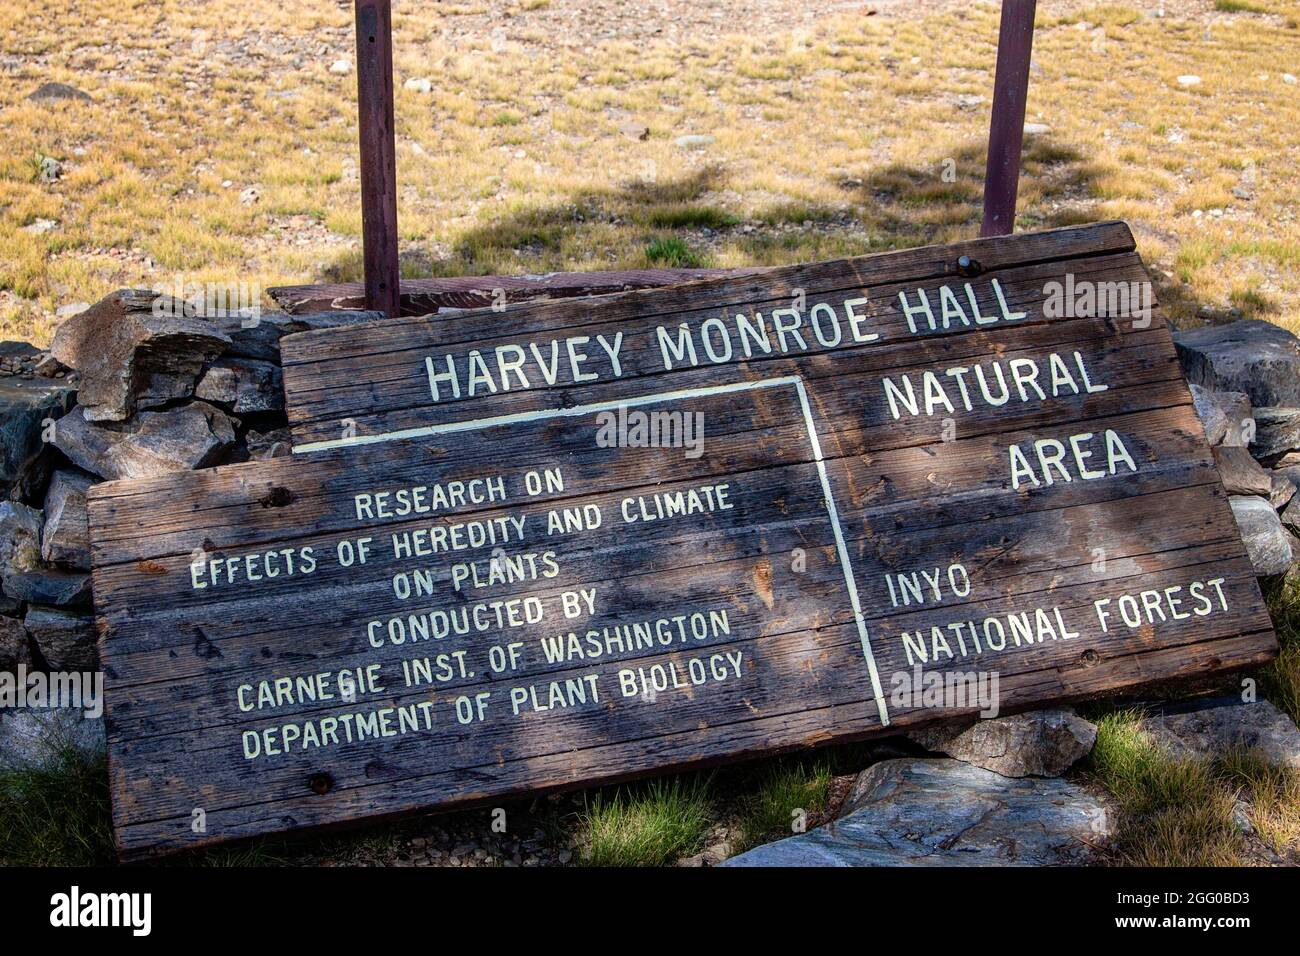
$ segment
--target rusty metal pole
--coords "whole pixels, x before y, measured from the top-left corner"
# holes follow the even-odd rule
[[[391,0],[355,0],[361,198],[362,204],[365,296],[367,309],[382,311],[392,318],[399,314],[400,298],[396,196],[393,71],[391,33]]]
[[[985,237],[1013,233],[1031,54],[1036,0],[1003,0],[997,57],[984,189],[984,213],[980,236]]]

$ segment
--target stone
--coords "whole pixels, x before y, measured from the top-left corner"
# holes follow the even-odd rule
[[[94,759],[106,753],[106,735],[102,716],[86,716],[92,701],[85,700],[82,707],[57,707],[16,709],[6,711],[0,719],[0,769],[25,769],[58,768],[71,751],[87,759]]]
[[[55,472],[47,491],[44,504],[45,522],[41,540],[41,557],[45,562],[82,570],[91,568],[86,497],[90,487],[95,483],[94,478],[85,472],[69,469],[61,469]]]
[[[699,853],[680,859],[677,864],[679,867],[692,868],[709,867],[719,865],[731,855],[731,846],[728,842],[724,841],[707,846],[707,847]]]
[[[1246,704],[1236,695],[1171,703],[1142,718],[1139,725],[1145,735],[1177,759],[1215,759],[1234,749],[1247,748],[1274,766],[1300,768],[1300,731],[1290,717],[1265,699]]]
[[[28,571],[39,567],[43,513],[39,510],[18,502],[5,500],[0,502],[0,574]]]
[[[1177,77],[1177,82],[1180,86],[1187,87],[1191,87],[1200,85],[1202,81],[1199,76],[1191,74],[1185,74]]]
[[[1251,453],[1258,459],[1267,460],[1279,457],[1300,448],[1300,407],[1256,407],[1253,412],[1255,424],[1255,433],[1251,446]]]
[[[245,438],[247,448],[250,460],[267,460],[273,458],[288,456],[292,454],[293,442],[290,429],[286,427],[262,433],[250,429]]]
[[[420,77],[407,78],[403,85],[404,89],[419,93],[426,94],[431,92],[432,88],[432,83],[428,78]]]
[[[91,607],[91,580],[89,574],[55,569],[38,568],[29,571],[7,572],[3,575],[2,586],[5,594],[22,602],[63,607]]]
[[[1280,515],[1280,519],[1285,526],[1293,532],[1300,533],[1300,496],[1292,500],[1282,511]],[[1293,551],[1293,557],[1297,556]]]
[[[92,102],[91,97],[82,91],[68,84],[57,82],[45,82],[26,97],[28,100],[36,102],[50,102],[71,100],[75,101]]]
[[[195,397],[229,408],[237,415],[285,410],[281,367],[271,362],[253,359],[225,358],[213,363],[200,380],[195,390]]]
[[[42,353],[33,345],[26,342],[8,340],[0,342],[0,376],[12,376],[16,375],[29,376]]]
[[[619,126],[619,130],[622,136],[629,140],[638,141],[644,141],[648,139],[650,135],[650,131],[649,127],[641,123],[624,123]]]
[[[960,761],[1010,777],[1041,776],[1058,776],[1090,752],[1096,740],[1097,727],[1068,708],[1057,708],[977,721],[973,724],[952,726],[946,725],[909,732],[906,737],[929,751],[944,753]]]
[[[1173,336],[1186,377],[1191,382],[1214,390],[1246,393],[1254,407],[1300,406],[1300,341],[1291,333],[1267,321],[1250,319],[1178,332]]]
[[[345,59],[340,59],[332,62],[329,68],[329,73],[337,75],[348,75],[352,70],[353,66],[351,60]]]
[[[207,321],[186,314],[193,311],[182,301],[145,290],[120,290],[63,322],[55,331],[50,350],[55,359],[82,374],[78,399],[88,421],[124,421],[138,408],[153,408],[191,395],[202,368],[230,347],[230,339]]]
[[[1286,573],[1291,564],[1293,556],[1289,537],[1278,514],[1265,498],[1251,496],[1231,496],[1229,500],[1233,514],[1255,574],[1259,576],[1268,576]]]
[[[0,616],[0,671],[13,673],[20,664],[30,667],[32,663],[27,631],[22,621],[12,616]]]
[[[43,183],[52,183],[61,178],[64,170],[63,163],[55,157],[47,156],[41,156],[38,160],[38,180]]]
[[[1280,511],[1292,501],[1300,485],[1300,476],[1289,470],[1274,470],[1270,475],[1271,487],[1270,485],[1269,499],[1270,505],[1276,510]]]
[[[202,402],[193,403],[164,411],[139,413],[127,422],[115,427],[101,426],[85,420],[80,406],[62,420],[56,429],[56,444],[73,463],[84,470],[105,479],[152,477],[172,472],[197,469],[216,463],[235,443],[234,426],[230,418],[217,408]]]
[[[1271,497],[1274,478],[1269,471],[1261,466],[1247,449],[1239,447],[1215,447],[1212,451],[1222,480],[1229,495],[1242,495]]]
[[[677,137],[675,140],[675,145],[684,149],[700,149],[714,144],[717,140],[714,136],[706,134],[691,134]]]
[[[1018,866],[1075,865],[1089,863],[1111,834],[1115,813],[1108,798],[1074,781],[1057,778],[1011,778],[955,760],[906,758],[877,763],[859,775],[838,819],[819,828],[753,849],[723,862],[721,866]]]
[[[98,669],[97,637],[93,616],[63,609],[33,605],[28,607],[23,623],[44,659],[52,670],[66,672]]]
[[[1240,392],[1217,392],[1192,383],[1190,387],[1195,409],[1204,426],[1208,443],[1213,447],[1222,444],[1232,446],[1244,446],[1253,429],[1250,400],[1248,396]]]
[[[50,459],[44,438],[47,432],[45,423],[60,419],[72,405],[75,389],[63,382],[41,378],[31,378],[0,374],[0,497],[15,487],[23,498],[40,487],[48,470]],[[0,355],[6,350],[0,345]]]
[[[1026,122],[1023,127],[1023,134],[1026,136],[1035,136],[1047,134],[1051,129],[1050,125],[1042,123]]]
[[[218,317],[210,320],[219,332],[232,341],[223,358],[246,358],[269,362],[279,365],[281,361],[279,341],[283,336],[299,332],[340,327],[385,319],[384,313],[375,311],[336,310],[300,315],[259,310],[256,314],[240,314]]]

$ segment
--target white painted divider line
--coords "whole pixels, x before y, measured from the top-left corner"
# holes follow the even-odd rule
[[[564,408],[538,410],[394,431],[390,432],[308,443],[294,448],[294,453],[300,453],[347,446],[379,443],[406,438],[426,437],[554,418],[575,417],[626,407],[794,384],[800,381],[796,375],[753,382],[744,382],[663,392]]]
[[[867,639],[867,620],[862,611],[862,602],[858,595],[858,583],[853,577],[853,566],[849,561],[849,548],[844,539],[844,530],[840,525],[840,511],[835,506],[835,497],[831,492],[831,476],[826,470],[826,461],[822,456],[822,444],[817,437],[817,425],[813,422],[812,409],[808,404],[808,390],[803,387],[803,379],[796,376],[791,376],[799,393],[799,403],[803,408],[803,416],[808,425],[808,439],[812,444],[813,456],[817,461],[817,473],[822,479],[822,495],[826,500],[826,512],[831,516],[831,527],[835,533],[835,547],[840,556],[840,564],[844,569],[844,584],[849,590],[849,601],[853,606],[853,619],[858,622],[858,640],[862,642],[862,655],[867,661],[867,670],[871,675],[871,690],[876,696],[876,707],[880,712],[880,726],[889,727],[889,711],[885,706],[885,693],[880,684],[880,676],[876,671],[876,658],[871,652],[871,641]]]
[[[545,409],[441,424],[304,444],[293,449],[295,454],[348,446],[374,444],[403,439],[451,434],[511,424],[581,416],[628,407],[730,393],[791,385],[796,389],[822,487],[823,497],[831,522],[836,545],[882,725],[887,727],[890,721],[881,684],[871,648],[854,574],[805,387],[800,376],[783,376],[758,381],[733,383],[663,392],[558,409]]]

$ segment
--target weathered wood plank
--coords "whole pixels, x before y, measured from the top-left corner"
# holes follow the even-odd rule
[[[727,275],[755,273],[762,269],[694,269],[680,268],[577,272],[559,272],[534,275],[511,275],[461,276],[425,279],[403,279],[400,283],[400,316],[421,316],[448,310],[459,310],[541,299],[556,299],[608,294],[642,288],[654,288]],[[292,285],[267,288],[267,294],[280,308],[293,315],[335,310],[357,310],[365,308],[365,291],[362,282]]]
[[[115,832],[125,857],[432,807],[460,805],[841,740],[979,711],[1088,697],[1147,682],[1258,664],[1276,643],[1162,318],[1124,224],[1112,223],[715,279],[667,289],[396,322],[285,338],[287,398],[301,447],[294,457],[93,488],[89,506],[108,711]],[[1097,309],[1058,308],[1066,282],[1110,291]],[[435,393],[426,358],[461,370]],[[950,687],[936,707],[919,692],[925,679]],[[510,365],[474,368],[470,352]]]

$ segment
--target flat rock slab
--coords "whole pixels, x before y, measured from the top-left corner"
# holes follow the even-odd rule
[[[90,556],[87,517],[86,495],[94,480],[89,474],[71,469],[61,469],[54,474],[45,498],[45,523],[41,541],[41,556],[45,561],[83,570],[90,570]]]
[[[1055,708],[978,721],[973,724],[927,728],[909,733],[908,738],[930,751],[944,753],[963,762],[1010,777],[1039,776],[1058,776],[1092,751],[1097,735],[1097,727],[1068,708]]]
[[[214,464],[235,442],[234,426],[229,418],[217,408],[201,402],[164,411],[139,413],[122,426],[106,427],[87,421],[80,406],[58,423],[55,441],[60,450],[79,467],[107,479],[154,477],[173,472],[190,470]]]
[[[812,831],[762,846],[727,861],[724,866],[1015,866],[1079,865],[1090,862],[1111,831],[1113,811],[1102,797],[1076,783],[1058,778],[1010,778],[957,761],[908,758],[879,763],[860,774],[838,820]]]
[[[1240,447],[1215,447],[1213,451],[1214,457],[1226,490],[1229,494],[1270,497],[1273,490],[1273,475],[1260,465],[1247,449]]]
[[[1283,525],[1281,519],[1268,500],[1262,497],[1233,495],[1229,498],[1232,511],[1248,555],[1256,574],[1260,576],[1272,576],[1286,573],[1290,567],[1294,557],[1289,535]]]
[[[42,436],[46,419],[59,419],[68,408],[75,390],[64,383],[56,380],[10,376],[0,376],[0,491],[25,478],[44,447]]]
[[[1140,726],[1146,735],[1177,758],[1218,758],[1237,748],[1252,749],[1272,765],[1300,768],[1300,731],[1290,717],[1268,701],[1245,703],[1234,696],[1172,705],[1143,719]]]
[[[83,415],[91,421],[123,421],[138,408],[156,407],[191,395],[204,364],[224,352],[232,341],[208,321],[188,316],[182,303],[146,290],[120,290],[67,320],[56,329],[49,351],[58,361],[82,374],[78,400]]]
[[[1243,320],[1221,325],[1176,332],[1173,337],[1188,381],[1213,390],[1245,393],[1255,406],[1300,406],[1300,342],[1289,332],[1264,320]]]
[[[1195,409],[1204,426],[1208,443],[1212,446],[1223,445],[1240,447],[1246,444],[1245,438],[1249,433],[1248,422],[1251,418],[1251,406],[1249,397],[1242,392],[1220,392],[1207,389],[1192,382],[1190,387]]]
[[[90,760],[104,753],[106,749],[103,718],[87,718],[83,710],[72,708],[26,708],[5,711],[0,717],[0,769],[37,769],[57,766],[70,749]]]

